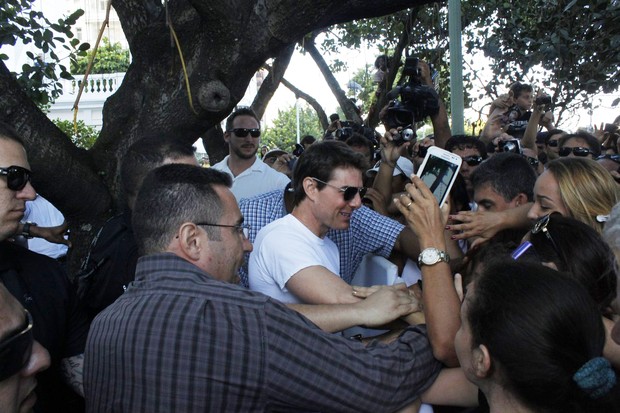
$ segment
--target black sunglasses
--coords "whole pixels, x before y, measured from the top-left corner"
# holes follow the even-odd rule
[[[19,331],[0,342],[0,382],[20,372],[28,362],[30,358],[34,341],[32,332],[33,322],[32,318],[29,312],[24,309],[25,317],[24,324],[20,327]]]
[[[228,132],[230,132],[234,133],[237,137],[245,137],[249,134],[253,137],[255,138],[260,137],[261,133],[260,129],[256,128],[235,128]]]
[[[312,177],[311,179],[338,190],[338,191],[343,193],[344,201],[351,201],[359,192],[360,198],[364,198],[367,188],[363,187],[356,187],[350,186],[338,187],[330,184],[321,180]]]
[[[470,166],[476,166],[483,162],[483,158],[480,156],[466,156],[468,157],[463,157],[462,160],[468,164]]]
[[[7,187],[12,190],[17,191],[22,190],[31,179],[32,173],[31,171],[25,168],[18,166],[10,166],[6,168],[0,168],[0,175],[3,175],[7,177]]]
[[[557,140],[551,140],[547,142],[547,146],[552,147],[557,147],[559,144],[559,140],[555,139]]]
[[[585,157],[589,156],[592,152],[588,148],[582,147],[576,147],[572,148],[566,147],[564,147],[559,149],[559,156],[564,157],[568,156],[571,152],[576,156],[581,157]]]

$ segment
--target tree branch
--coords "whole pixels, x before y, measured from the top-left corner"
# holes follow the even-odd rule
[[[307,103],[311,105],[316,112],[323,130],[326,130],[329,125],[328,119],[326,114],[322,107],[316,99],[304,92],[299,89],[285,79],[282,79],[282,84],[294,93],[298,97],[304,99]]]
[[[314,43],[314,38],[304,40],[304,47],[306,51],[308,51],[320,70],[332,92],[336,98],[345,115],[347,120],[351,120],[360,124],[363,122],[353,102],[348,98],[343,90],[339,86],[338,82]]]
[[[269,67],[269,73],[264,80],[257,93],[251,106],[259,118],[259,119],[263,117],[266,107],[276,91],[289,65],[293,53],[295,49],[295,44],[292,44],[281,51],[274,61],[273,63],[273,67]]]
[[[42,194],[68,217],[78,219],[103,213],[110,208],[110,197],[107,189],[95,171],[88,155],[85,151],[76,147],[65,134],[52,123],[47,117],[26,95],[4,64],[0,61],[0,120],[12,126],[23,139],[33,174],[33,184],[38,192]]]

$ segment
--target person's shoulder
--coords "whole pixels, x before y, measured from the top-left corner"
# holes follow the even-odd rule
[[[65,271],[58,261],[47,256],[35,252],[9,241],[3,241],[1,245],[3,264],[13,266],[23,278],[30,280],[38,285],[53,285],[57,288],[66,288],[69,281]]]

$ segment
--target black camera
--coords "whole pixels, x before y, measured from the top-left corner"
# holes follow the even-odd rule
[[[498,147],[501,152],[510,152],[518,154],[522,154],[521,148],[520,141],[516,139],[512,140],[501,141],[498,143]]]
[[[295,144],[295,148],[292,152],[292,153],[295,157],[299,157],[304,151],[304,146],[298,143],[297,143]]]
[[[538,96],[535,100],[535,105],[538,106],[544,105],[545,106],[549,106],[552,104],[552,100],[551,96],[547,95],[540,95],[542,96]]]
[[[437,114],[439,110],[439,96],[433,87],[422,84],[420,70],[418,66],[418,58],[412,57],[406,57],[402,75],[406,79],[405,83],[396,87],[389,92],[387,96],[390,101],[385,118],[385,122],[389,128],[403,127],[422,121],[428,116],[432,116]],[[433,70],[431,65],[429,65],[430,70]]]
[[[405,142],[409,142],[416,139],[416,135],[415,131],[411,128],[411,125],[407,125],[396,135],[393,136],[392,142],[397,146],[402,146]]]
[[[338,129],[335,131],[335,135],[338,140],[345,141],[352,136],[355,131],[353,126],[353,122],[347,121],[341,121],[342,128]]]

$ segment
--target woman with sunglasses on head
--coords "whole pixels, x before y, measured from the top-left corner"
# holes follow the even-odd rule
[[[611,175],[603,167],[592,160],[584,158],[566,158],[555,159],[548,163],[546,171],[537,179],[534,189],[534,203],[528,213],[530,219],[535,220],[556,211],[564,216],[571,217],[585,223],[601,233],[604,223],[612,208],[620,199],[620,190]]]
[[[533,257],[544,265],[565,273],[571,278],[583,285],[597,305],[607,332],[607,338],[604,353],[616,369],[620,369],[620,346],[611,340],[610,334],[614,324],[612,320],[614,313],[611,305],[616,297],[617,279],[615,258],[613,252],[609,246],[595,230],[587,225],[572,218],[564,217],[557,213],[540,218],[525,238],[532,244],[534,254],[526,254],[527,257]]]
[[[477,412],[489,411],[495,412],[593,413],[618,411],[620,402],[616,375],[609,362],[603,355],[605,332],[597,307],[582,286],[562,274],[540,265],[531,263],[518,263],[513,261],[494,264],[485,269],[480,277],[469,286],[461,308],[461,326],[454,341],[462,369],[444,370],[431,388],[421,397],[424,402],[458,405],[472,404],[478,386],[484,397],[479,398],[481,404]],[[469,388],[463,377],[470,382]]]

